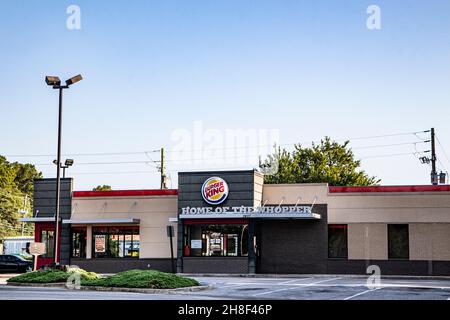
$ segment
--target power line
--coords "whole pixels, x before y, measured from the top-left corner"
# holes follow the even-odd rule
[[[405,145],[416,145],[419,143],[425,143],[430,142],[428,139],[427,141],[413,142],[398,143],[392,144],[377,145],[373,145],[357,147],[356,147],[351,148],[356,150],[359,149],[379,148],[382,147],[389,147]]]
[[[445,157],[450,164],[450,158],[446,152],[438,137],[436,136],[438,135],[435,136],[438,143]]]
[[[159,172],[157,171],[111,171],[107,172],[72,172],[71,175],[87,175],[106,174],[104,175],[113,174],[154,174]],[[425,153],[423,152],[407,152],[403,153],[387,154],[371,156],[359,158],[361,160],[370,158],[391,157],[408,155],[412,155],[416,156],[416,154]],[[240,168],[244,167],[242,165],[234,167],[222,167],[204,168],[200,169],[203,171],[212,170],[223,170]],[[168,172],[178,172],[188,170],[192,170],[192,168],[184,169],[181,168],[176,170],[168,170]]]
[[[406,152],[404,153],[387,154],[381,155],[369,156],[360,158],[360,160],[364,159],[373,158],[392,157],[397,156],[410,155],[414,155],[420,153],[426,153],[424,152]]]
[[[160,150],[147,150],[149,151],[145,151],[123,152],[114,152],[92,153],[74,153],[62,154],[62,156],[103,156],[124,155],[131,155],[144,154],[160,152]],[[4,156],[14,158],[19,157],[55,157],[55,155],[53,154],[19,154],[15,155],[6,155]]]
[[[85,162],[77,163],[77,165],[103,165],[122,164],[136,164],[140,163],[141,164],[153,164],[151,163],[155,161],[118,161],[114,162]],[[36,166],[54,166],[54,164],[52,163],[43,163],[39,164],[36,164]]]
[[[152,174],[159,173],[156,171],[115,171],[111,172],[71,172],[71,175],[94,175],[105,174],[103,175],[116,174]]]
[[[446,168],[442,162],[438,157],[437,159],[440,164],[442,168],[445,172],[448,172]]]
[[[165,161],[174,163],[178,162],[195,161],[199,161],[218,160],[216,159],[224,160],[241,159],[246,158],[250,159],[252,156],[247,154],[248,155],[234,155],[227,157],[207,157],[191,158],[173,159],[169,159]],[[155,164],[160,161],[153,160],[148,161],[123,161],[101,162],[81,162],[76,165],[105,165],[128,164],[146,164],[148,165]],[[404,155],[413,155],[417,154],[426,153],[430,150],[421,151],[417,151],[417,148],[415,152],[411,152],[391,154],[386,154],[370,156],[359,158],[361,159],[374,158],[395,156]],[[409,143],[405,143],[382,145],[377,145],[361,147],[362,149],[371,148],[386,147],[402,145],[416,145],[416,143],[407,142]],[[55,164],[45,163],[37,164],[35,166],[52,166]],[[256,157],[259,155],[252,155]],[[422,143],[421,141],[417,143]]]
[[[63,154],[63,156],[102,156],[125,155],[135,155],[142,154],[148,156],[148,153],[156,153],[161,151],[158,149],[154,149],[156,150],[125,152],[113,152],[91,153],[73,153]],[[397,136],[411,135],[411,134],[415,135],[420,139],[423,140],[417,136],[418,133],[424,133],[430,130],[424,130],[426,131],[421,131],[398,133],[381,135],[367,136],[348,138],[335,139],[334,141],[348,141],[370,139],[383,138]],[[190,152],[194,151],[213,150],[247,149],[265,147],[272,147],[276,145],[274,144],[267,145],[245,146],[226,147],[218,148],[189,149]],[[16,158],[17,157],[54,157],[54,154],[16,154],[14,155],[6,155],[6,157]],[[277,146],[292,146],[300,144],[315,143],[320,142],[320,140],[314,140],[316,141],[300,142],[280,144]],[[379,145],[380,146],[373,146],[374,147],[380,147],[384,145]],[[174,152],[178,152],[174,150],[168,150]],[[368,146],[367,148],[371,148],[372,146]],[[179,152],[186,152],[181,150]],[[385,145],[386,146],[392,146],[390,145]]]
[[[371,139],[387,137],[400,136],[413,134],[414,135],[421,133],[427,132],[427,130],[424,131],[419,131],[411,132],[399,133],[380,135],[370,136],[366,136],[353,138],[336,140],[336,141],[349,140],[354,140]]]

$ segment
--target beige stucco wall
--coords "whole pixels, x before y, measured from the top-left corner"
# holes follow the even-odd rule
[[[362,224],[348,224],[348,259],[378,259],[383,260],[388,258],[388,254],[387,249],[388,245],[387,240],[387,228],[386,224],[378,223],[366,223]]]
[[[330,223],[374,222],[397,223],[429,223],[450,222],[450,193],[444,192],[418,193],[394,193],[386,194],[374,193],[366,194],[362,193],[346,194],[329,194],[328,199],[328,219]]]
[[[140,219],[139,230],[140,228],[140,258],[170,258],[170,244],[169,239],[166,234],[166,225],[174,225],[176,235],[177,224],[173,222],[169,222],[169,218],[177,218],[177,196],[144,196],[142,197],[98,197],[74,198],[72,208],[72,213],[71,220],[113,219],[118,218],[131,218]],[[174,254],[176,257],[176,236],[174,239]]]
[[[255,181],[254,182],[254,206],[256,207],[261,206],[262,202],[263,191],[264,177],[263,175],[257,172],[255,172],[254,177]]]
[[[284,204],[295,204],[300,197],[300,203],[305,204],[318,203],[328,204],[328,224],[348,224],[348,250],[349,259],[387,259],[387,223],[402,223],[409,224],[410,254],[410,260],[450,260],[450,192],[419,192],[385,193],[329,193],[327,184],[282,184],[278,185],[264,185],[263,192],[263,200],[270,204],[278,204],[282,199]],[[368,231],[369,237],[365,238]]]
[[[315,198],[317,204],[323,203],[328,205],[328,223],[374,223],[378,222],[391,223],[411,223],[415,222],[432,223],[437,223],[441,222],[450,223],[450,192],[437,192],[389,193],[329,193],[327,184],[279,184],[277,185],[264,185],[263,192],[263,202],[267,200],[267,204],[278,204],[282,199],[284,204],[295,204],[300,197],[300,203],[309,204],[314,203]]]
[[[299,204],[312,204],[316,199],[316,203],[327,203],[328,199],[328,188],[327,184],[265,184],[263,188],[263,203],[267,201],[266,205],[275,204],[279,204],[282,199],[284,204],[296,204],[300,198]]]
[[[450,224],[432,223],[427,224],[410,224],[410,260],[450,260]]]

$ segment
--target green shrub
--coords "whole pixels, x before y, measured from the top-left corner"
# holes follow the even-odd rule
[[[46,283],[65,282],[71,274],[58,270],[39,270],[34,272],[25,273],[7,280],[9,282],[35,283]]]
[[[128,271],[122,272],[110,277],[101,279],[82,281],[82,285],[89,286],[115,287],[134,288],[170,289],[194,286],[198,286],[199,284],[196,280],[180,276],[170,273],[166,273],[154,270],[132,270]]]
[[[99,275],[93,272],[89,272],[85,270],[81,269],[74,269],[69,272],[65,272],[60,270],[40,270],[22,274],[18,276],[8,279],[8,282],[34,283],[49,283],[66,282],[69,277],[74,273],[79,273],[82,281],[87,280],[85,281],[101,279]]]
[[[70,274],[75,273],[79,273],[80,275],[82,280],[94,280],[101,279],[101,276],[94,272],[89,272],[83,269],[77,268],[69,271]]]

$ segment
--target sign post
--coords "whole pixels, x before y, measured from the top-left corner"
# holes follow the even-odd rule
[[[170,243],[171,261],[171,267],[172,273],[175,273],[174,257],[173,250],[173,243],[174,231],[174,227],[170,225],[168,225],[167,228],[167,237],[171,238],[170,239]]]
[[[29,252],[34,258],[34,263],[33,270],[34,272],[37,268],[37,259],[39,255],[42,255],[46,253],[46,248],[45,243],[39,242],[31,242],[29,248]]]

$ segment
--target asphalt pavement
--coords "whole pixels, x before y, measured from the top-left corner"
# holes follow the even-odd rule
[[[107,292],[71,290],[60,288],[50,288],[20,287],[8,286],[4,284],[5,277],[0,277],[0,300],[135,300],[196,300],[225,299],[241,299],[260,300],[267,299],[300,300],[450,300],[450,279],[390,278],[381,280],[378,285],[372,284],[368,287],[367,278],[335,275],[319,276],[307,276],[285,277],[281,278],[273,277],[259,277],[255,278],[237,277],[194,277],[203,284],[209,284],[215,287],[210,290],[171,294],[155,294],[116,292]]]

